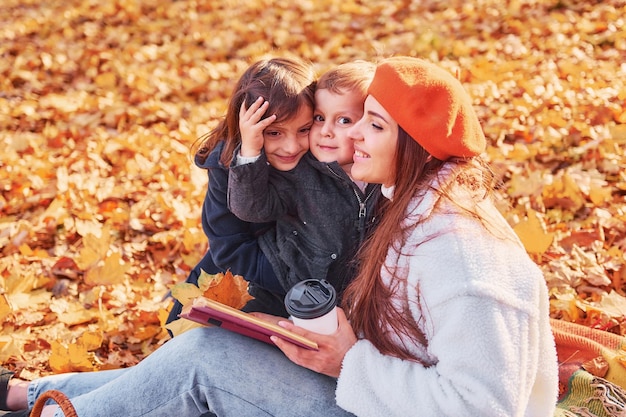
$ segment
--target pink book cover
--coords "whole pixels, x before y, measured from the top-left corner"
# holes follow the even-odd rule
[[[213,325],[259,340],[273,345],[269,336],[275,335],[292,343],[305,348],[314,350],[318,350],[318,345],[314,342],[302,336],[298,335],[272,323],[269,323],[251,315],[218,302],[204,297],[198,297],[192,301],[192,304],[184,307],[179,317],[194,321],[203,324]]]

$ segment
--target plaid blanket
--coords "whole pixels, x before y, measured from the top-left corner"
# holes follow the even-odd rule
[[[559,399],[554,417],[626,417],[626,337],[558,320],[550,320],[555,338],[559,363]]]

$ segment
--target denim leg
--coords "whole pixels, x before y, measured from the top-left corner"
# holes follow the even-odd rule
[[[109,370],[94,372],[66,373],[48,376],[37,379],[30,382],[28,388],[28,400],[29,408],[32,408],[38,396],[46,390],[54,389],[62,392],[70,398],[73,398],[92,391],[106,384],[126,372],[129,368],[123,369]]]
[[[308,370],[292,363],[274,346],[215,327],[204,327],[191,330],[170,340],[137,365],[124,370],[104,384],[84,394],[70,397],[80,417],[107,417],[114,416],[137,417],[167,417],[176,415],[188,417],[197,417],[209,412],[221,417],[274,416],[278,417],[311,416],[343,417],[353,415],[338,407],[335,402],[336,380]],[[53,385],[47,377],[33,384],[33,398]],[[78,377],[69,375],[64,383],[67,392],[79,392],[80,388],[71,386],[81,383]],[[58,417],[63,417],[59,410]]]

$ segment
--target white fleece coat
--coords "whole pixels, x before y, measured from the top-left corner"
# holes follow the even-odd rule
[[[413,340],[403,340],[428,366],[383,355],[367,340],[360,339],[345,356],[336,391],[337,404],[360,417],[426,416],[439,417],[547,417],[553,415],[558,391],[557,359],[554,341],[550,327],[547,289],[542,273],[529,257],[513,231],[491,203],[484,202],[480,205],[493,226],[491,234],[480,221],[461,213],[451,205],[447,205],[414,229],[407,244],[398,252],[391,249],[386,262],[406,271],[407,285],[402,285],[394,302],[406,305],[429,341],[428,347],[418,346]],[[434,193],[428,192],[423,199],[415,199],[408,213],[407,222],[414,223],[424,214],[428,215],[433,209]],[[467,194],[459,193],[458,199],[468,198]],[[394,190],[386,189],[387,198]]]

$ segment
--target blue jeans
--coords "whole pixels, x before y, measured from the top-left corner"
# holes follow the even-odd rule
[[[353,416],[336,405],[335,398],[336,380],[293,364],[277,347],[215,327],[207,327],[190,330],[170,340],[138,364],[129,368],[106,371],[53,375],[32,381],[28,389],[28,400],[31,407],[38,396],[48,389],[56,389],[63,392],[71,399],[79,417],[106,417],[171,416],[196,417],[211,412],[218,416],[270,416],[301,417],[312,416]],[[54,417],[62,417],[63,413],[59,410]]]

